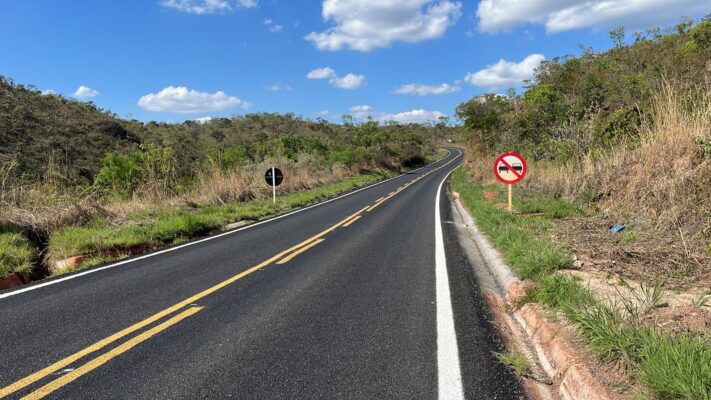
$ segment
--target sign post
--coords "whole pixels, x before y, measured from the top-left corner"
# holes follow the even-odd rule
[[[512,195],[512,189],[513,185],[508,185],[508,210],[509,212],[513,212]]]
[[[512,186],[524,179],[527,172],[527,166],[524,158],[516,153],[504,153],[497,158],[494,164],[494,173],[498,180],[507,185],[508,185],[508,208],[509,212],[513,212],[512,192]]]
[[[277,203],[276,202],[276,187],[275,180],[273,180],[272,184],[273,200],[273,204]],[[275,168],[273,165],[271,169],[272,171],[272,176],[275,176]]]
[[[265,172],[265,182],[272,187],[273,201],[274,205],[276,202],[276,186],[278,186],[282,183],[283,179],[283,174],[281,170],[273,166]]]

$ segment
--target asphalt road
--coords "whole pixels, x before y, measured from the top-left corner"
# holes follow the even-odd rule
[[[123,398],[357,399],[422,398],[514,399],[522,397],[517,379],[496,361],[492,353],[501,349],[474,277],[458,243],[451,221],[445,179],[462,160],[460,150],[451,149],[451,155],[435,164],[332,201],[284,217],[124,263],[0,294],[0,397],[82,399]]]

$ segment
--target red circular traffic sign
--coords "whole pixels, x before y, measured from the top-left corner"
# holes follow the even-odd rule
[[[497,158],[494,164],[494,174],[498,180],[505,184],[514,184],[520,182],[525,176],[527,172],[527,165],[523,157],[516,153],[509,152],[501,155]]]

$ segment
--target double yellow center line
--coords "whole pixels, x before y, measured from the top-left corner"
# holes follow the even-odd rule
[[[448,162],[412,180],[386,196],[379,199],[372,205],[363,208],[325,230],[226,280],[188,298],[149,317],[93,344],[7,386],[0,389],[0,398],[4,398],[57,372],[81,359],[106,347],[184,308],[184,310],[171,318],[145,331],[63,375],[53,380],[22,398],[25,399],[40,399],[77,379],[150,338],[200,311],[202,307],[194,306],[196,302],[272,263],[280,265],[285,264],[300,254],[325,241],[323,237],[340,227],[347,227],[361,218],[363,212],[369,212],[411,185],[428,175],[446,166],[458,158],[458,156]]]

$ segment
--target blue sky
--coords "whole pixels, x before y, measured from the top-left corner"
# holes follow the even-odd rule
[[[148,0],[96,1],[4,0],[0,12],[0,73],[21,83],[96,104],[121,116],[144,120],[174,121],[257,112],[290,112],[307,117],[339,121],[342,114],[417,122],[451,114],[458,104],[484,92],[505,92],[508,87],[520,87],[541,59],[579,52],[580,43],[600,51],[612,45],[607,33],[613,26],[624,25],[630,30],[677,23],[682,15],[697,18],[711,11],[706,0],[495,0],[469,1],[443,0],[334,0],[317,1],[257,0]]]

